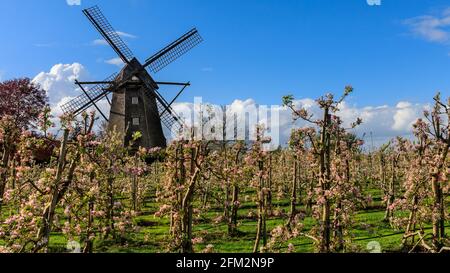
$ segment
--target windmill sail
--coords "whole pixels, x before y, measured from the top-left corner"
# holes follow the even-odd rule
[[[144,67],[147,67],[151,72],[156,73],[186,53],[197,45],[203,41],[203,40],[198,31],[195,28],[190,31],[151,57],[146,60]]]
[[[106,83],[101,83],[103,84],[98,84],[92,87],[87,90],[88,95],[82,94],[65,104],[61,106],[61,108],[65,114],[72,114],[76,115],[82,112],[91,107],[95,103],[99,101],[109,94],[111,85]],[[117,76],[117,72],[105,79],[104,82],[110,82],[114,81]]]
[[[125,63],[129,63],[133,58],[133,54],[131,51],[123,41],[118,34],[113,28],[106,18],[102,13],[98,6],[93,7],[88,9],[83,10],[83,12],[86,16],[100,33],[116,52],[123,61]]]

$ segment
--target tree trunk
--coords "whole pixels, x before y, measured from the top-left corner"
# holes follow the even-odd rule
[[[257,232],[256,237],[253,249],[253,253],[256,253],[260,250],[258,250],[261,238],[262,228],[263,230],[263,225],[262,212],[260,208],[258,215],[257,230]],[[261,206],[260,207],[261,209]]]
[[[442,171],[446,161],[449,148],[450,144],[446,144],[444,149],[440,151],[441,155],[441,158],[437,167],[436,171],[432,176],[432,187],[435,207],[438,209],[438,217],[432,217],[433,221],[433,242],[436,248],[439,249],[443,246],[442,244],[442,240],[445,236],[445,201],[444,197],[443,190],[439,182],[439,177]]]
[[[266,240],[265,220],[265,210],[264,206],[266,201],[264,191],[263,192],[264,184],[263,178],[260,174],[259,180],[258,191],[258,217],[257,232],[253,250],[254,253],[257,253],[259,251],[259,247],[261,239],[263,239],[263,245],[265,248],[266,244]],[[259,161],[259,171],[262,172],[264,167],[262,161]]]
[[[91,239],[92,229],[92,225],[94,220],[93,217],[92,212],[94,209],[94,202],[90,201],[88,207],[88,221],[87,232],[86,245],[84,249],[83,248],[83,253],[92,253],[93,249],[93,240]]]
[[[342,208],[342,204],[341,200],[338,200],[336,203],[336,207],[337,209],[334,214],[334,224],[333,226],[334,230],[334,234],[333,234],[336,241],[336,245],[335,250],[337,251],[341,251],[345,248],[344,247],[343,228],[341,224],[340,217],[338,210],[340,211]]]
[[[408,237],[405,236],[408,236],[413,230],[414,232],[413,227],[415,224],[415,217],[418,200],[417,196],[416,195],[413,197],[412,204],[412,209],[408,218],[408,221],[407,226],[405,230],[404,236],[402,240],[402,245],[405,246],[406,246],[407,241]],[[412,240],[414,241],[414,237]]]
[[[192,220],[193,208],[192,203],[193,199],[193,195],[195,187],[195,183],[201,171],[197,168],[194,172],[189,183],[188,188],[182,202],[182,244],[181,253],[193,253],[192,238]]]
[[[202,182],[206,185],[205,186],[204,191],[202,199],[202,208],[206,208],[207,204],[208,204],[209,192],[210,188],[209,181],[205,181],[204,178]]]
[[[267,212],[266,215],[272,215],[272,181],[273,177],[272,154],[271,152],[269,155],[269,172],[267,184],[267,187],[269,190],[266,197],[266,205],[265,207]]]
[[[231,224],[231,230],[229,230],[229,235],[233,236],[236,235],[237,231],[237,222],[238,210],[239,206],[238,203],[239,199],[238,198],[239,192],[239,188],[237,185],[233,185],[232,202],[232,207],[230,220]]]
[[[433,174],[432,177],[432,187],[434,203],[435,208],[438,210],[438,216],[437,218],[434,214],[432,218],[433,239],[433,243],[436,248],[439,249],[442,247],[441,242],[441,216],[442,218],[441,211],[441,207],[443,207],[442,198],[442,192],[441,188],[439,184],[438,177],[439,174]],[[444,220],[445,218],[445,213],[444,215]]]
[[[386,210],[384,218],[384,221],[390,221],[393,215],[393,213],[390,207],[394,203],[395,199],[395,191],[396,171],[397,166],[396,162],[396,159],[393,159],[392,164],[392,174],[389,185],[387,202],[386,206]]]
[[[328,127],[330,122],[330,118],[329,109],[325,107],[324,114],[324,123],[322,127],[321,142],[322,147],[320,153],[320,166],[319,181],[321,188],[323,196],[324,201],[323,201],[321,218],[322,229],[320,249],[320,252],[324,253],[328,253],[330,250],[330,238],[331,222],[330,218],[331,211],[330,206],[330,202],[326,196],[325,197],[325,192],[329,190],[330,172],[330,136],[328,131]]]
[[[292,184],[291,195],[290,214],[288,221],[286,225],[289,230],[291,229],[291,226],[295,218],[297,212],[296,208],[297,200],[297,180],[298,172],[297,174],[298,168],[298,162],[296,156],[293,161],[294,161],[293,171]]]
[[[107,193],[109,201],[107,214],[108,216],[109,231],[106,235],[105,237],[107,238],[109,234],[112,234],[112,238],[116,238],[115,230],[114,211],[114,191],[113,187],[114,181],[114,177],[110,176],[109,176],[107,180]]]
[[[134,174],[132,182],[132,200],[133,204],[132,204],[134,212],[135,211],[137,211],[137,210],[138,204],[137,206],[138,200],[137,201],[138,197],[137,198],[138,185],[137,178]]]
[[[61,185],[61,182],[65,165],[67,149],[67,143],[69,134],[69,130],[65,130],[62,144],[60,150],[55,181],[53,187],[53,191],[50,202],[45,209],[43,214],[42,221],[42,226],[39,230],[38,235],[38,239],[33,252],[37,252],[44,248],[48,246],[50,234],[54,217],[55,211],[58,204],[63,197],[65,193],[69,187],[72,181],[74,176],[74,172],[80,156],[78,152],[75,157],[71,162],[69,168],[67,178]]]
[[[231,202],[230,199],[230,188],[228,178],[226,182],[225,180],[225,201],[223,207],[223,216],[226,220],[230,219]],[[230,224],[230,221],[227,221],[227,225],[228,231],[229,233],[231,228]]]

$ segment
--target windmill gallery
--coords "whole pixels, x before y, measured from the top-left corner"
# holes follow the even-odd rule
[[[166,147],[167,143],[163,131],[163,125],[172,132],[179,132],[183,126],[183,122],[171,107],[175,101],[191,83],[157,82],[149,74],[156,73],[171,63],[197,45],[202,42],[202,38],[195,28],[191,30],[146,60],[144,64],[140,63],[110,24],[97,5],[82,11],[85,15],[125,64],[124,68],[118,73],[113,74],[102,81],[92,82],[75,82],[83,93],[77,97],[61,107],[64,113],[76,116],[91,107],[95,107],[108,123],[108,131],[116,130],[123,135],[123,142],[126,146],[130,141],[134,133],[140,132],[142,136],[134,145],[147,148]],[[158,91],[160,85],[167,85],[178,86],[182,89],[169,103]],[[96,104],[103,99],[107,100],[110,106],[109,120]],[[112,92],[112,99],[108,98]],[[89,89],[84,86],[91,86]]]

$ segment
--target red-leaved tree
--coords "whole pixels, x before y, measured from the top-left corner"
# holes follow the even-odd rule
[[[34,83],[33,84],[29,78],[22,78],[0,82],[0,116],[11,116],[17,126],[21,129],[28,129],[30,125],[38,121],[39,115],[47,104],[48,100],[46,93],[40,86]]]

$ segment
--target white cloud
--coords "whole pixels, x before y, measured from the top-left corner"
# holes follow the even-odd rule
[[[123,60],[121,58],[117,57],[115,58],[113,58],[105,61],[105,63],[112,65],[119,66],[117,67],[122,67],[124,64]]]
[[[38,84],[47,92],[47,93],[54,118],[53,121],[56,125],[56,130],[58,130],[60,125],[58,117],[62,115],[61,106],[80,94],[81,90],[78,89],[74,83],[76,79],[87,79],[88,73],[84,66],[78,63],[74,63],[72,64],[57,64],[52,67],[49,72],[41,72],[31,81]]]
[[[74,98],[82,94],[81,90],[76,86],[74,82],[76,79],[83,80],[89,80],[89,74],[83,65],[76,63],[71,64],[57,64],[52,67],[49,72],[40,72],[33,80],[34,83],[38,83],[45,90],[46,90],[49,97],[50,105],[54,117],[53,121],[56,125],[56,130],[59,130],[60,123],[59,122],[59,117],[63,114],[61,106],[65,104]],[[109,104],[105,99],[97,103],[97,105],[106,116],[109,117]],[[95,110],[95,107],[91,107],[88,111]],[[98,112],[96,116],[101,116]],[[96,126],[100,126],[99,122]]]
[[[412,130],[412,125],[417,119],[420,115],[423,109],[418,109],[417,105],[412,105],[411,103],[407,102],[399,102],[396,107],[395,113],[393,118],[394,120],[394,124],[392,125],[392,129],[396,131],[403,131]]]
[[[76,6],[82,5],[81,4],[81,0],[66,0],[66,3],[71,6],[77,5]]]
[[[71,64],[57,64],[52,67],[49,72],[42,72],[37,75],[33,80],[33,82],[38,83],[47,93],[50,98],[50,103],[54,103],[58,102],[65,97],[74,95],[76,87],[74,83],[76,79],[83,79],[87,78],[88,73],[84,66],[78,63]]]
[[[340,106],[339,116],[343,119],[346,128],[360,116],[363,120],[363,124],[354,131],[361,137],[365,132],[367,136],[372,132],[374,143],[377,146],[397,136],[411,137],[412,133],[412,129],[411,125],[421,116],[424,109],[429,109],[431,105],[423,104],[414,104],[410,102],[402,101],[393,106],[386,105],[359,107],[355,105],[350,105],[344,102]],[[81,94],[74,83],[75,79],[85,80],[89,80],[89,74],[82,64],[76,63],[71,64],[57,64],[52,67],[49,72],[40,72],[32,81],[40,84],[42,88],[46,90],[49,96],[53,115],[58,118],[62,113],[60,106]],[[280,144],[286,144],[288,140],[292,129],[309,125],[303,121],[297,121],[295,124],[292,119],[292,114],[289,109],[279,106],[273,106],[273,111],[278,111],[279,115],[278,124],[270,124],[279,127],[279,134]],[[244,100],[235,100],[228,107],[228,113],[242,113],[249,109],[262,109],[252,98]],[[180,102],[173,105],[174,110],[179,113],[191,113],[190,116],[183,115],[188,124],[192,124],[196,115],[197,122],[199,119],[198,111],[194,111],[194,103],[190,102]],[[295,107],[303,107],[313,114],[315,118],[320,118],[322,112],[316,104],[314,99],[307,98],[294,101]],[[106,116],[109,116],[109,105],[105,99],[97,104]],[[260,121],[269,125],[270,117],[262,117]],[[209,104],[205,101],[203,105]],[[241,119],[237,121],[243,123]],[[371,141],[366,138],[367,142]],[[261,112],[258,110],[260,116]]]
[[[107,41],[103,39],[97,39],[93,41],[92,44],[93,45],[97,45],[95,46],[102,45],[100,46],[108,45]]]
[[[360,137],[366,135],[366,142],[370,142],[373,140],[375,146],[378,146],[397,136],[412,137],[412,125],[418,118],[422,116],[423,110],[430,107],[425,104],[414,104],[407,102],[400,102],[394,107],[385,105],[361,107],[350,105],[344,102],[340,106],[340,111],[338,115],[344,120],[344,126],[348,127],[360,116],[363,120],[363,124],[357,127],[354,131]],[[272,109],[279,111],[279,119],[278,123],[280,144],[284,145],[287,143],[293,128],[298,128],[311,125],[303,121],[293,122],[292,113],[289,109],[279,106],[274,106]],[[195,104],[191,103],[180,102],[173,105],[174,110],[179,113],[193,113],[189,116],[183,115],[184,119],[191,119],[186,122],[189,126],[199,119],[199,112],[193,110]],[[245,100],[236,100],[228,106],[228,113],[240,113],[252,107],[256,108],[260,107],[252,98]],[[306,108],[316,118],[321,118],[322,112],[313,99],[307,98],[294,101],[294,106]],[[267,119],[262,119],[260,122],[266,123]],[[372,133],[372,140],[367,139]],[[238,123],[244,121],[238,120]]]
[[[443,10],[440,14],[434,15],[424,15],[404,20],[404,24],[410,27],[411,33],[416,36],[424,39],[431,42],[444,43],[448,43],[450,40],[450,8]]]

